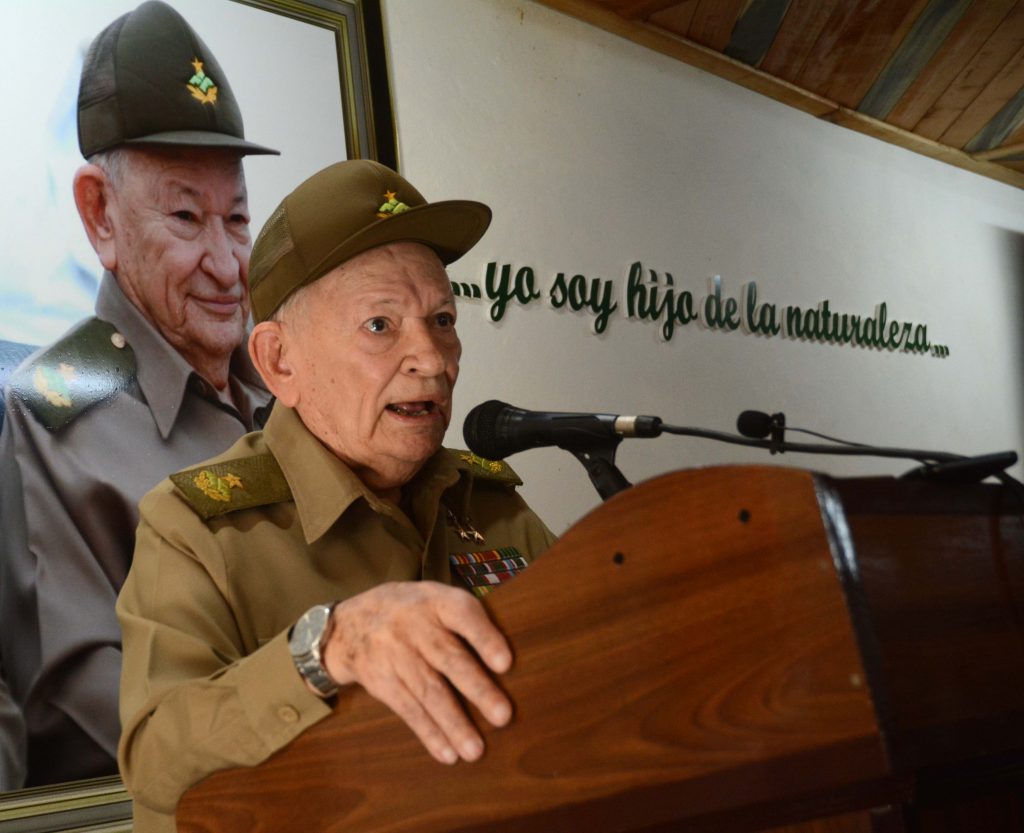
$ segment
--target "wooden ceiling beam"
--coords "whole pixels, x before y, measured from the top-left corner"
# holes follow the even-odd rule
[[[983,161],[988,161],[997,160],[1006,157],[1018,155],[1024,153],[1024,141],[1018,143],[1012,144],[986,151],[973,154],[974,158]]]
[[[839,108],[823,117],[832,123],[843,126],[952,165],[1019,188],[1024,188],[1024,174],[992,161],[982,160],[962,151],[912,133],[844,107]]]
[[[857,112],[713,50],[644,22],[626,20],[614,12],[586,0],[536,0],[541,4],[577,18],[667,56],[677,59],[820,118],[1019,188],[1024,188],[1024,173],[985,159],[979,158]]]
[[[577,18],[660,53],[744,86],[804,111],[819,116],[836,108],[834,103],[702,45],[643,21],[627,20],[615,13],[601,8],[586,0],[536,0],[541,4]]]

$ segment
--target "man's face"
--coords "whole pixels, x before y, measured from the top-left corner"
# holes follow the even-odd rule
[[[249,313],[248,270],[250,251],[249,218],[244,178],[239,158],[233,153],[216,150],[132,150],[110,202],[113,218],[116,262],[115,273],[124,292],[171,345],[198,369],[210,361],[226,359],[243,338]]]
[[[425,245],[402,242],[379,247],[354,258],[301,291],[293,315],[285,315],[286,357],[293,365],[299,388],[298,412],[309,429],[377,491],[387,491],[408,481],[440,446],[451,416],[452,394],[458,374],[461,345],[455,329],[455,304],[448,277],[437,255]]]

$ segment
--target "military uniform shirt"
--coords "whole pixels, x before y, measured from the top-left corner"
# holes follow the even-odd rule
[[[263,432],[248,435],[214,461],[161,484],[142,501],[135,559],[118,602],[125,654],[120,703],[124,727],[119,756],[122,775],[135,800],[135,833],[174,830],[173,809],[186,789],[217,769],[258,764],[329,713],[331,706],[309,691],[293,664],[286,640],[289,629],[312,605],[345,599],[387,581],[428,580],[451,583],[450,554],[512,548],[528,559],[547,549],[555,539],[515,491],[518,480],[505,464],[488,464],[473,456],[441,449],[403,489],[403,510],[369,491],[356,475],[307,430],[295,412],[277,403]],[[470,528],[485,539],[471,541]],[[337,695],[342,704],[349,688]]]
[[[159,334],[123,294],[111,274],[101,281],[94,319],[81,323],[53,346],[30,357],[12,377],[7,396],[7,417],[0,438],[0,654],[11,691],[22,707],[28,728],[28,784],[33,785],[113,773],[119,729],[117,698],[121,662],[120,633],[113,606],[130,564],[141,496],[170,473],[216,454],[253,427],[253,412],[270,398],[242,348],[232,359],[231,393],[240,410],[221,402],[216,393]]]

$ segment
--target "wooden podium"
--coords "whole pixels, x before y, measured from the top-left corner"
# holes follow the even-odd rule
[[[502,730],[483,728],[487,751],[481,762],[446,767],[434,762],[400,720],[359,689],[343,695],[332,715],[257,768],[218,772],[185,794],[177,819],[182,833],[241,831],[355,831],[359,833],[689,831],[1021,831],[1024,820],[1024,502],[1010,490],[995,485],[950,486],[885,478],[838,480],[791,468],[721,467],[671,473],[620,493],[578,523],[526,572],[488,596],[485,604],[514,647],[516,665],[501,680],[517,709],[513,722]]]

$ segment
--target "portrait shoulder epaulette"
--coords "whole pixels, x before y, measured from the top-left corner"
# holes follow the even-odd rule
[[[134,382],[136,367],[134,352],[112,324],[91,317],[20,368],[10,379],[9,388],[27,406],[39,423],[52,432],[60,430],[86,411],[129,387]]]
[[[452,449],[447,449],[448,453],[452,458],[459,469],[470,472],[476,480],[489,480],[509,485],[518,486],[522,485],[522,481],[513,469],[506,462],[489,460],[466,450]]]
[[[263,453],[225,461],[205,464],[171,475],[171,480],[190,507],[204,520],[241,510],[290,500],[292,494],[281,468],[271,453]]]

